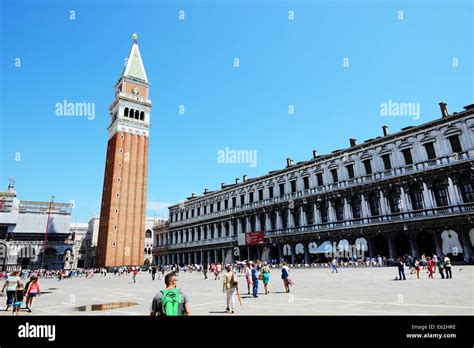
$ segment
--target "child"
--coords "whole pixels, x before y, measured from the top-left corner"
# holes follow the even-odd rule
[[[24,295],[24,287],[22,283],[20,282],[19,281],[15,292],[13,306],[13,315],[18,315],[18,314],[23,303]]]

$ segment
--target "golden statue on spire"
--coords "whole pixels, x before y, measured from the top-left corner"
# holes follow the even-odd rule
[[[138,36],[135,32],[132,36],[134,43],[138,42],[137,41]]]

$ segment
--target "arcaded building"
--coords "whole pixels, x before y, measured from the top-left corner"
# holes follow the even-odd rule
[[[350,139],[348,148],[336,150],[329,154],[319,155],[314,151],[311,159],[297,163],[288,158],[286,167],[256,178],[244,178],[231,184],[221,184],[220,190],[206,191],[200,196],[193,194],[182,203],[169,207],[170,220],[167,224],[155,230],[155,263],[182,263],[229,262],[233,260],[259,259],[273,262],[308,263],[325,260],[327,245],[335,245],[338,250],[344,250],[350,246],[363,251],[365,256],[386,256],[389,260],[405,254],[417,256],[424,254],[450,255],[455,262],[473,257],[474,229],[474,184],[473,179],[474,133],[474,105],[468,105],[462,111],[449,114],[445,103],[440,103],[441,117],[429,122],[390,133],[388,127],[384,126],[381,135],[358,144],[355,139]]]

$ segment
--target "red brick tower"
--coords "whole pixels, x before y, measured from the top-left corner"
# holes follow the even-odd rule
[[[146,213],[146,199],[148,152],[148,141],[150,118],[151,102],[148,98],[148,81],[137,42],[137,38],[134,33],[134,41],[127,61],[121,76],[115,86],[115,98],[109,108],[110,112],[111,122],[108,128],[108,141],[102,200],[96,261],[96,267],[108,267],[128,265],[142,265],[144,261],[144,237]]]

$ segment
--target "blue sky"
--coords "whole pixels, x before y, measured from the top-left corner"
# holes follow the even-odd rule
[[[0,88],[1,135],[0,186],[5,188],[9,177],[14,177],[20,200],[48,200],[53,193],[60,202],[76,201],[72,219],[84,222],[100,208],[109,119],[108,108],[114,97],[113,87],[121,72],[132,43],[131,34],[136,33],[150,84],[150,98],[153,102],[149,148],[148,216],[163,215],[167,203],[175,203],[194,192],[201,194],[205,188],[217,189],[221,182],[231,182],[245,174],[254,177],[285,166],[287,157],[300,161],[309,159],[314,148],[321,154],[348,146],[350,136],[362,141],[382,134],[381,125],[387,124],[393,132],[403,127],[424,123],[440,116],[438,102],[445,100],[451,113],[473,102],[473,7],[471,1],[212,1],[6,1],[0,4],[1,83]],[[420,103],[421,118],[380,116],[380,104],[387,101]],[[62,101],[95,103],[95,118],[55,116],[55,104]],[[217,163],[217,152],[225,148],[257,151],[257,165]],[[178,19],[180,9],[184,11],[185,21]],[[234,58],[240,58],[240,67],[234,67]],[[349,67],[343,67],[343,58],[349,58]],[[185,114],[179,114],[179,105],[185,105]],[[288,105],[294,105],[294,114],[288,114]],[[290,10],[294,11],[294,21],[287,18]],[[75,11],[75,19],[71,20],[71,11]]]

